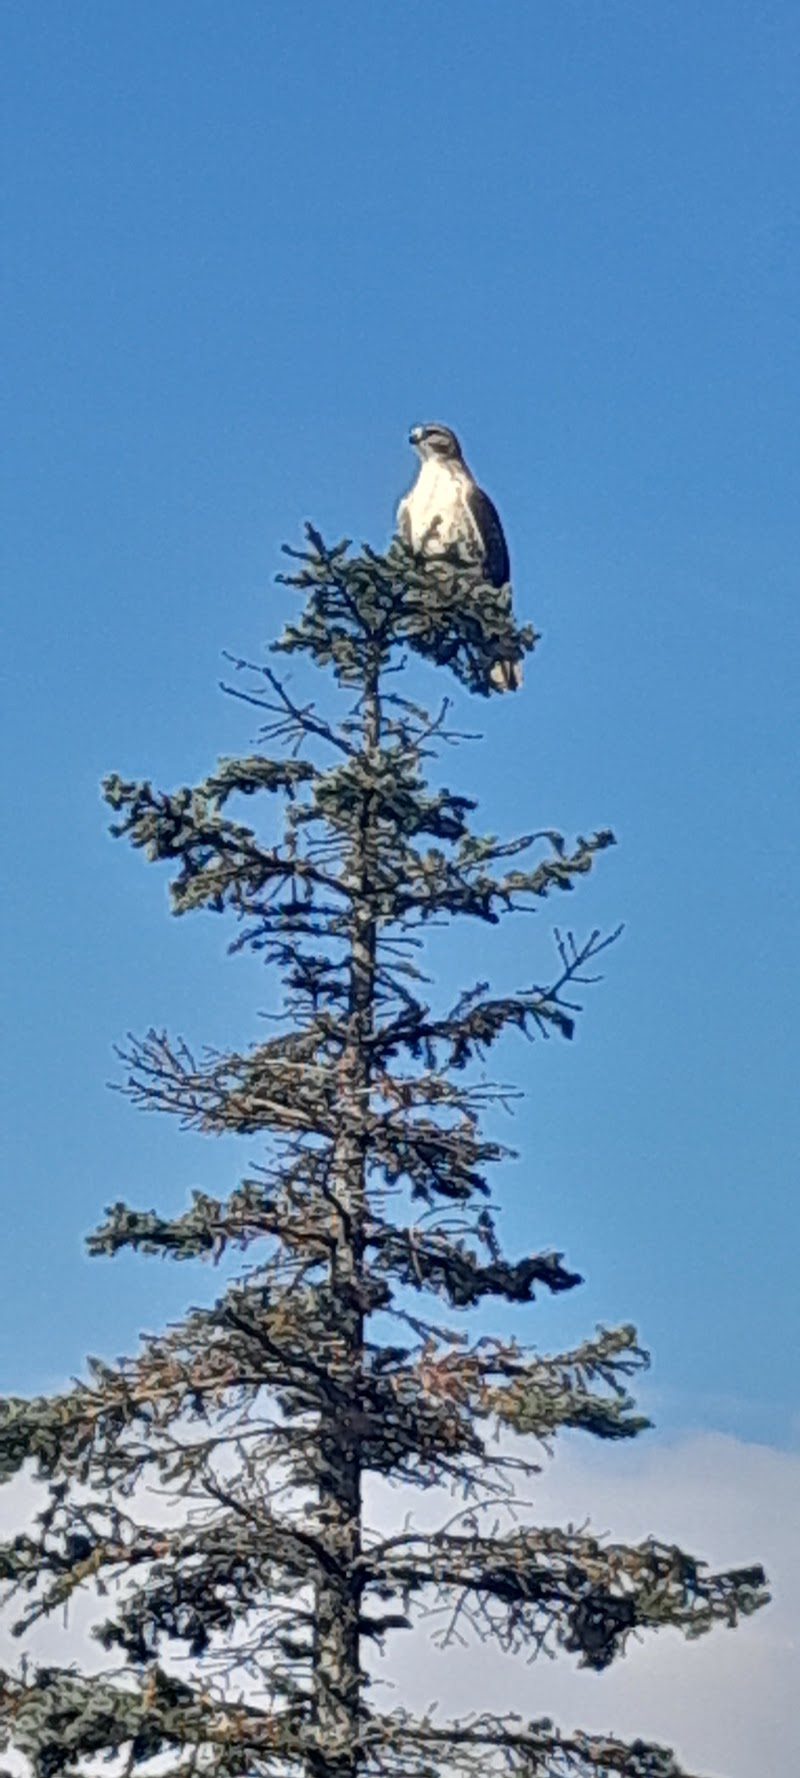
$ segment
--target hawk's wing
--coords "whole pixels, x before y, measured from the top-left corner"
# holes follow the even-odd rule
[[[472,481],[467,494],[467,505],[484,551],[484,570],[486,581],[498,588],[507,584],[510,578],[510,566],[508,550],[500,519],[493,502],[477,484]]]

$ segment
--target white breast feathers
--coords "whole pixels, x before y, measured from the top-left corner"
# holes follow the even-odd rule
[[[415,551],[435,554],[458,543],[473,547],[481,544],[465,497],[471,481],[463,466],[433,461],[422,463],[416,482],[398,508],[398,528]]]

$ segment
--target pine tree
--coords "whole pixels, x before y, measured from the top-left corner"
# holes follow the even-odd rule
[[[186,1128],[269,1139],[257,1166],[224,1200],[200,1193],[176,1218],[112,1204],[89,1249],[222,1261],[226,1282],[212,1308],[196,1308],[125,1362],[89,1361],[86,1379],[51,1397],[0,1402],[0,1478],[30,1466],[48,1490],[34,1527],[0,1546],[0,1576],[20,1606],[19,1635],[90,1587],[111,1602],[94,1632],[108,1659],[101,1671],[25,1666],[0,1676],[0,1722],[39,1778],[82,1773],[93,1758],[118,1756],[127,1774],[157,1756],[169,1774],[406,1778],[507,1769],[528,1778],[677,1778],[670,1751],[487,1713],[454,1722],[377,1709],[368,1682],[370,1647],[411,1626],[416,1606],[437,1602],[447,1634],[464,1625],[508,1652],[558,1648],[597,1671],[621,1654],[630,1635],[671,1626],[691,1637],[756,1609],[766,1598],[761,1568],[716,1574],[668,1543],[609,1544],[585,1530],[536,1527],[503,1511],[560,1428],[623,1441],[645,1428],[629,1389],[647,1359],[631,1326],[606,1329],[556,1356],[480,1331],[490,1298],[526,1309],[538,1292],[567,1292],[582,1281],[554,1251],[505,1258],[497,1235],[487,1177],[506,1151],[484,1126],[503,1089],[487,1084],[483,1064],[505,1032],[572,1037],[578,993],[609,938],[560,936],[548,981],[502,996],[471,986],[448,1011],[434,1003],[425,934],[454,919],[490,924],[573,888],[613,840],[606,830],[568,844],[552,830],[505,841],[472,830],[473,800],[437,784],[430,758],[451,739],[448,698],[434,714],[400,690],[413,655],[451,671],[470,694],[489,695],[493,660],[521,658],[536,640],[469,563],[420,564],[395,543],[386,556],[326,545],[313,529],[285,579],[304,604],[274,648],[333,675],[327,702],[301,699],[271,666],[237,662],[232,691],[260,710],[262,752],[222,760],[205,782],[167,794],[113,775],[104,786],[115,827],[151,860],[171,862],[173,911],[212,910],[236,919],[232,948],[261,958],[281,981],[282,1017],[269,1037],[233,1054],[202,1053],[153,1029],[125,1050],[124,1088],[136,1105],[172,1113]],[[366,1482],[401,1483],[394,1529],[370,1526]],[[419,1530],[408,1507],[422,1488],[452,1491],[440,1530]],[[243,798],[262,809],[281,806],[282,824],[245,823]],[[152,1480],[175,1510],[153,1507]]]

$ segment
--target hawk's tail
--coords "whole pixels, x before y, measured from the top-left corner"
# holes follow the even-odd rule
[[[490,683],[500,691],[515,691],[521,687],[523,678],[521,662],[513,660],[497,660],[493,665],[490,671]]]

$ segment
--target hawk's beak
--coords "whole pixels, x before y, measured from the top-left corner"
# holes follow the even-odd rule
[[[415,446],[419,444],[422,434],[422,428],[419,426],[415,426],[410,430],[409,437],[409,442]]]

